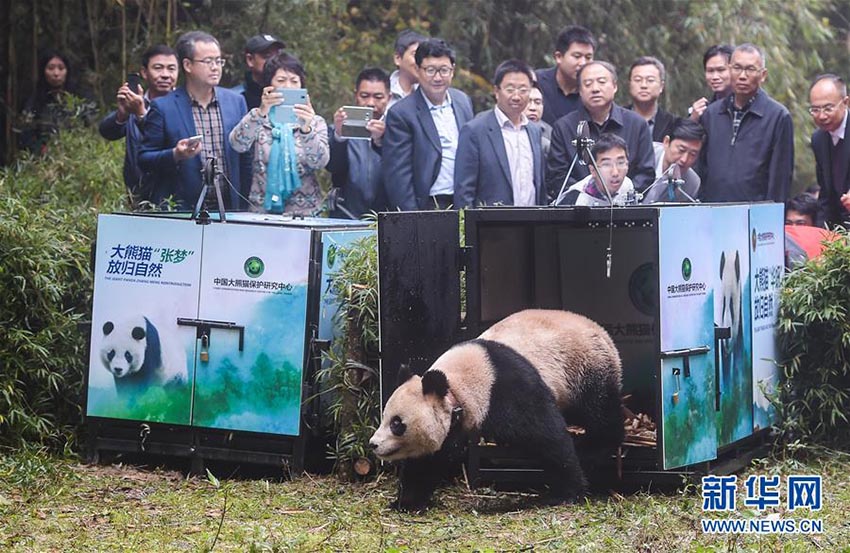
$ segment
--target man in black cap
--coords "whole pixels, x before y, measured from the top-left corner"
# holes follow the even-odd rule
[[[266,60],[285,48],[285,43],[275,36],[268,34],[260,34],[247,39],[245,46],[245,59],[248,70],[245,75],[245,83],[237,86],[231,90],[244,95],[248,110],[259,106],[261,102],[262,88],[262,74]]]

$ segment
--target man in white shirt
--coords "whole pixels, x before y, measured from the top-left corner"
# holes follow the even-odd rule
[[[455,53],[442,39],[427,39],[419,44],[415,56],[419,77],[419,88],[388,110],[383,144],[382,169],[390,209],[413,210],[446,209],[452,205],[454,190],[454,168],[459,130],[473,115],[472,105],[468,95],[451,87],[455,63]]]
[[[541,131],[539,126],[529,124],[529,120],[524,113],[528,104],[533,83],[533,75],[529,66],[520,60],[507,60],[497,67],[494,79],[495,108],[482,113],[462,128],[459,139],[455,167],[454,205],[458,208],[486,205],[506,205],[525,206],[546,204],[545,184],[543,180],[544,160],[542,156]]]

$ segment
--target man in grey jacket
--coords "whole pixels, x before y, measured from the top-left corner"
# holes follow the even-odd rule
[[[336,208],[330,214],[334,217],[346,218],[350,217],[357,218],[372,211],[381,211],[386,209],[387,203],[381,172],[382,142],[385,128],[384,115],[390,100],[390,79],[386,72],[379,68],[366,68],[356,77],[355,105],[361,107],[372,107],[372,121],[367,122],[366,128],[372,135],[368,138],[347,138],[343,136],[343,125],[348,115],[342,107],[334,113],[334,125],[329,129],[330,161],[326,168],[331,173],[334,189],[338,190],[336,200]]]
[[[699,199],[710,202],[748,202],[766,200],[784,202],[788,196],[794,165],[794,148],[793,125],[789,111],[769,96],[761,87],[767,76],[764,52],[754,45],[747,43],[739,46],[734,50],[731,60],[731,73],[733,93],[724,100],[711,103],[700,119],[706,131],[707,141],[702,150],[701,163],[702,186]]]

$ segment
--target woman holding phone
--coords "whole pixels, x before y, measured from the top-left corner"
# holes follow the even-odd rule
[[[315,173],[327,165],[329,158],[328,132],[325,120],[314,112],[308,96],[305,103],[296,103],[285,106],[285,89],[305,89],[306,72],[300,61],[295,56],[282,52],[266,60],[263,72],[264,85],[260,106],[250,110],[230,133],[229,140],[235,151],[246,152],[253,148],[253,175],[249,198],[252,210],[257,212],[288,213],[306,216],[317,216],[323,209],[323,196]],[[290,120],[272,113],[275,106],[289,107],[294,115]]]

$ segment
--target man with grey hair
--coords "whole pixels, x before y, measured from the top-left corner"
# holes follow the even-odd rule
[[[702,186],[699,199],[711,202],[747,202],[767,200],[785,202],[790,188],[794,163],[793,123],[789,111],[769,96],[761,87],[767,77],[766,60],[763,51],[754,45],[748,43],[738,46],[733,52],[730,65],[733,93],[723,100],[711,103],[700,119],[706,131],[707,139],[701,155]]]
[[[175,50],[185,76],[185,83],[166,96],[154,100],[145,119],[143,140],[139,156],[139,167],[156,175],[152,202],[158,204],[171,197],[179,209],[193,209],[206,181],[213,179],[219,184],[225,206],[231,210],[240,209],[241,184],[250,185],[250,154],[240,154],[233,150],[227,138],[230,132],[247,112],[245,99],[242,95],[218,86],[224,63],[218,41],[212,35],[199,31],[192,31],[179,36]],[[206,198],[209,206],[215,205],[215,197],[209,194]]]
[[[812,136],[811,145],[815,157],[817,181],[820,188],[817,204],[817,225],[826,224],[831,227],[840,224],[847,225],[850,220],[850,140],[847,136],[848,103],[847,88],[843,79],[836,74],[826,74],[816,77],[810,88],[809,95],[810,105],[808,109],[817,128]]]
[[[547,187],[552,198],[556,198],[562,188],[576,151],[575,140],[580,122],[586,124],[589,138],[596,140],[602,133],[613,133],[624,139],[627,145],[629,154],[629,169],[627,175],[634,183],[636,190],[641,191],[651,184],[655,177],[655,163],[651,136],[645,120],[637,114],[614,103],[614,98],[617,91],[617,79],[616,68],[608,62],[594,60],[583,66],[578,72],[578,81],[581,104],[576,110],[557,120],[553,127],[551,143],[547,164]],[[566,188],[591,174],[585,162],[576,162]]]
[[[659,107],[659,98],[664,90],[666,79],[666,71],[662,62],[653,56],[641,56],[632,63],[629,72],[629,92],[633,103],[625,108],[632,110],[643,118],[648,124],[653,142],[662,142],[677,118]]]

